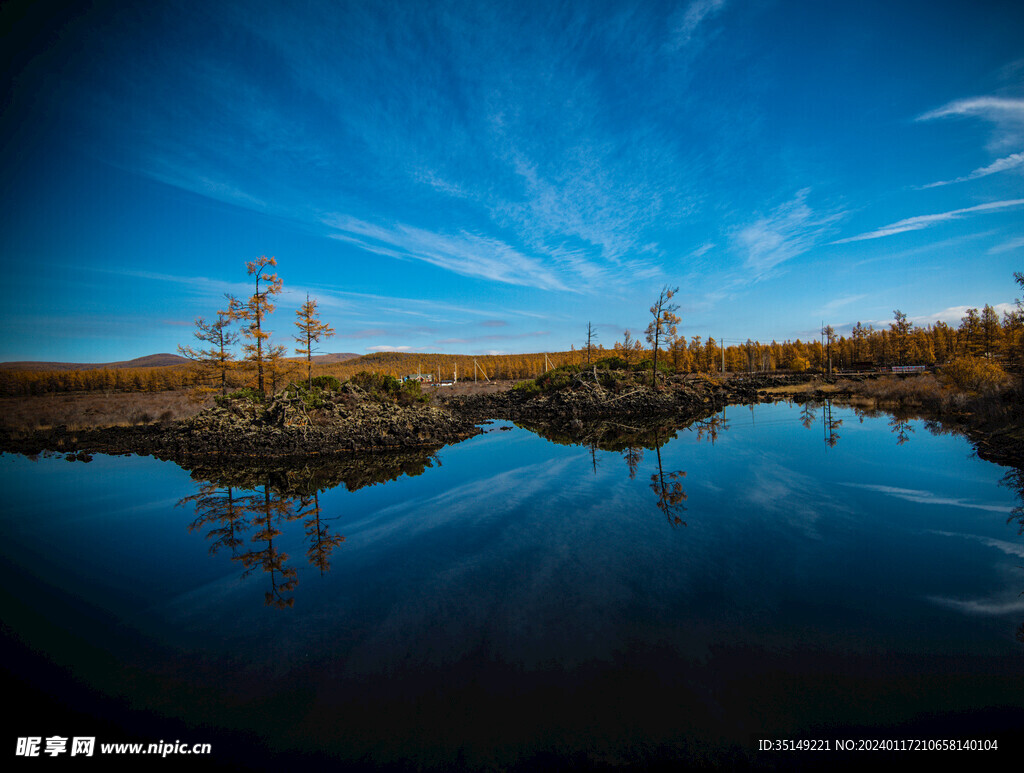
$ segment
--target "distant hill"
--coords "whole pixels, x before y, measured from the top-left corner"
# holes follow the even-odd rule
[[[361,357],[362,355],[355,353],[327,353],[329,354],[317,355],[313,355],[311,359],[314,362],[323,364],[341,362]]]
[[[186,358],[171,353],[159,353],[125,361],[102,363],[79,363],[36,361],[17,361],[0,363],[0,370],[44,371],[107,369],[132,369],[184,365],[192,363]],[[315,363],[326,364],[342,362],[363,356],[355,353],[329,353],[321,355],[315,355],[311,358]]]
[[[127,361],[103,363],[81,363],[30,361],[0,362],[0,369],[9,370],[20,370],[43,371],[109,369],[123,368],[130,369],[184,365],[190,364],[190,360],[174,354],[166,353],[160,353],[142,357]]]

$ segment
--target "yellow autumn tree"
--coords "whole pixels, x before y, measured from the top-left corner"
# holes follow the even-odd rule
[[[666,284],[662,289],[657,299],[650,309],[653,318],[646,330],[646,339],[653,347],[653,361],[652,386],[656,386],[658,354],[660,343],[676,334],[676,325],[680,322],[680,318],[673,313],[678,310],[679,306],[670,302],[679,288],[670,289]]]
[[[210,347],[205,349],[188,346],[178,346],[178,353],[195,362],[202,373],[212,373],[219,377],[221,393],[227,394],[227,375],[234,364],[234,354],[229,350],[237,341],[238,334],[229,330],[233,315],[230,309],[231,299],[228,295],[229,309],[225,311],[217,311],[217,320],[207,323],[202,317],[195,320],[196,331],[194,335],[197,340],[208,343]],[[207,387],[199,390],[205,392],[214,391]]]
[[[312,354],[315,350],[313,345],[320,342],[321,338],[329,338],[335,334],[334,329],[319,319],[316,300],[310,299],[307,292],[306,301],[296,312],[298,318],[295,324],[299,331],[299,335],[294,336],[294,340],[304,345],[294,349],[297,354],[304,355],[307,361],[307,384],[311,386],[311,360]]]
[[[248,274],[253,277],[255,286],[253,294],[244,302],[234,298],[230,298],[230,312],[235,319],[243,320],[249,323],[242,328],[243,335],[250,341],[243,345],[244,359],[255,367],[257,374],[257,389],[265,395],[265,372],[269,358],[280,359],[284,352],[284,346],[272,346],[269,342],[270,332],[264,329],[265,317],[276,309],[270,298],[282,291],[283,281],[276,275],[267,271],[267,267],[277,267],[276,258],[261,256],[258,260],[246,262]]]

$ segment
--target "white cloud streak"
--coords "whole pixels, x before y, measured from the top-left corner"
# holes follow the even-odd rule
[[[940,223],[959,219],[967,215],[1016,207],[1024,204],[1024,199],[1009,200],[992,202],[942,213],[912,217],[901,220],[873,231],[842,239],[832,242],[833,245],[880,238],[910,231],[922,230]]]
[[[746,255],[744,266],[750,279],[755,282],[767,278],[779,265],[796,257],[814,247],[831,224],[839,218],[839,214],[823,215],[815,213],[805,202],[810,189],[804,189],[797,193],[793,200],[775,209],[771,214],[756,221],[739,230],[733,237],[733,245]]]
[[[457,234],[442,234],[403,224],[385,227],[363,221],[344,215],[333,215],[324,219],[324,223],[335,230],[330,237],[353,245],[366,251],[401,260],[418,260],[466,276],[486,279],[503,283],[549,290],[570,290],[561,280],[538,260],[528,256],[500,240],[463,231]]]
[[[977,117],[989,122],[995,126],[995,132],[989,147],[994,150],[1002,150],[1014,147],[1019,148],[1024,142],[1024,99],[988,96],[982,96],[953,101],[942,107],[919,116],[917,120],[924,121],[953,117]]]
[[[987,176],[1019,167],[1024,164],[1024,152],[1020,152],[997,160],[987,166],[975,170],[969,174],[952,180],[936,182],[926,185],[920,187],[926,189],[979,179]]]
[[[700,27],[711,17],[719,12],[726,4],[725,0],[693,0],[681,14],[676,22],[672,31],[670,48],[676,50],[689,46],[694,39]]]
[[[988,250],[988,254],[999,254],[1001,253],[1024,248],[1024,237],[1021,237],[1012,239],[1001,244],[993,247]]]
[[[917,120],[924,121],[953,116],[978,116],[991,120],[995,120],[1001,117],[1007,117],[1024,122],[1024,99],[1006,98],[986,96],[963,99],[954,101],[942,107],[922,114]]]

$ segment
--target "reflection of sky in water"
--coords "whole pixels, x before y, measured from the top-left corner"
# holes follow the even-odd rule
[[[830,448],[819,420],[804,428],[799,408],[781,404],[727,410],[728,428],[711,444],[682,429],[659,453],[663,473],[685,471],[685,527],[669,525],[650,486],[659,455],[647,448],[632,480],[623,453],[550,443],[518,428],[486,434],[440,452],[440,464],[420,475],[348,492],[342,486],[319,494],[321,517],[345,540],[333,550],[326,574],[309,565],[303,518],[280,525],[274,544],[298,572],[294,609],[264,608],[267,575],[258,570],[245,578],[227,549],[210,556],[204,530],[186,531],[196,512],[173,503],[196,492],[196,484],[177,466],[148,459],[97,457],[89,464],[6,456],[0,461],[9,501],[4,513],[6,590],[31,606],[49,587],[74,602],[98,607],[172,656],[155,668],[174,670],[173,660],[231,660],[234,669],[211,681],[226,693],[245,692],[237,681],[258,674],[301,684],[338,712],[339,695],[361,695],[350,685],[369,678],[396,701],[408,700],[399,683],[410,674],[445,674],[446,684],[476,684],[489,695],[509,689],[496,672],[569,679],[598,727],[615,699],[644,697],[637,658],[650,658],[660,684],[685,684],[689,710],[707,711],[726,727],[770,721],[746,705],[766,691],[757,667],[795,670],[794,686],[812,672],[835,673],[839,684],[877,657],[887,663],[953,655],[969,675],[973,662],[1020,658],[1013,632],[1024,614],[1021,540],[1005,517],[1017,502],[1011,491],[997,486],[1002,470],[972,457],[965,441],[931,435],[916,421],[908,442],[899,444],[885,417],[861,421],[849,410],[832,408],[841,438]],[[779,704],[801,692],[797,686],[771,695],[779,726],[801,727],[803,710]],[[925,690],[907,714],[963,708],[954,689],[943,707]],[[969,700],[1007,703],[1005,691],[992,685]],[[868,706],[881,698],[877,684],[850,704]],[[836,721],[864,721],[864,717],[838,705]],[[605,680],[628,679],[631,688],[609,689]]]

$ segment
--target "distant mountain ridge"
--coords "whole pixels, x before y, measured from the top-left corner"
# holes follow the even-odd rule
[[[179,355],[168,353],[158,353],[126,361],[99,363],[82,363],[35,361],[22,361],[0,362],[0,370],[49,371],[107,369],[131,369],[189,365],[192,361]],[[330,353],[311,357],[313,361],[321,364],[341,362],[362,356],[354,353]]]
[[[315,362],[323,364],[341,362],[357,358],[364,356],[356,353],[327,353],[329,354],[317,355],[313,355],[311,359]]]
[[[84,363],[33,361],[24,361],[4,362],[0,363],[0,369],[11,370],[34,370],[39,371],[54,370],[79,370],[127,368],[140,368],[159,367],[189,364],[189,360],[178,355],[167,353],[158,353],[126,361],[102,363]]]

